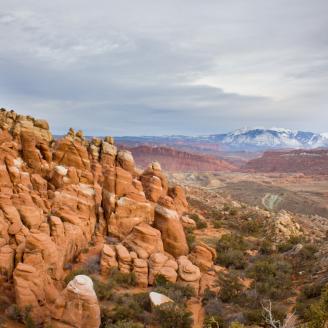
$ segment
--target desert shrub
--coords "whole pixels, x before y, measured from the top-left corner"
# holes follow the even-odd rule
[[[318,283],[308,284],[310,285],[305,285],[303,289],[302,288],[301,297],[304,299],[308,299],[320,297],[323,289],[324,288],[324,284],[319,282]]]
[[[31,310],[32,310],[31,306],[24,307],[26,308],[22,310],[15,304],[9,308],[8,313],[9,318],[15,321],[20,322],[25,324],[25,327],[30,328],[35,328],[37,327],[34,321],[31,316]]]
[[[246,327],[242,324],[238,322],[232,322],[229,327],[230,328],[243,328]]]
[[[103,307],[101,309],[101,328],[124,327],[130,328],[134,328],[143,327],[143,323],[148,323],[151,321],[150,306],[150,302],[148,293],[141,293],[139,294],[128,294],[120,295],[114,294],[111,300],[115,305],[114,307],[110,309]]]
[[[291,283],[291,278],[292,268],[290,264],[284,260],[274,257],[268,257],[270,258],[259,259],[250,266],[247,271],[247,275],[254,280],[252,287],[255,288],[256,292],[261,295],[271,299],[279,299],[290,295]]]
[[[99,273],[100,269],[100,255],[93,255],[88,258],[84,266],[84,269],[90,274]]]
[[[219,229],[222,228],[223,224],[222,221],[216,220],[213,222],[213,226],[215,229]]]
[[[204,291],[204,293],[202,299],[202,304],[205,305],[212,299],[215,299],[217,297],[217,293],[214,291],[208,288],[207,287]]]
[[[231,206],[227,203],[225,203],[223,207],[223,211],[228,212],[230,212],[231,208]]]
[[[286,252],[290,250],[296,245],[300,243],[304,242],[304,238],[301,236],[291,236],[290,239],[283,243],[278,244],[278,250],[281,254],[282,253]]]
[[[192,229],[188,228],[186,228],[185,231],[186,238],[189,249],[192,250],[194,247],[196,242],[196,238],[194,234]]]
[[[247,263],[246,258],[244,252],[247,248],[247,244],[244,240],[242,236],[235,234],[222,235],[221,239],[217,243],[216,250],[217,248],[217,254],[216,263],[228,267],[233,267],[236,269],[244,269]]]
[[[112,324],[107,328],[143,328],[144,326],[143,324],[134,322],[133,321],[125,320],[121,320],[123,321],[119,321],[114,324]]]
[[[192,327],[193,323],[192,314],[184,308],[175,303],[167,303],[157,306],[154,310],[154,322],[159,323],[162,328],[188,328]]]
[[[94,288],[96,294],[99,300],[103,301],[104,300],[111,300],[113,295],[113,287],[111,283],[109,282],[105,283],[94,277],[92,277]]]
[[[296,304],[295,309],[296,312],[299,317],[304,318],[309,310],[309,308],[313,302],[317,300],[320,297],[324,287],[324,283],[318,282],[316,283],[309,284],[304,286],[299,296],[298,296]]]
[[[159,275],[156,278],[155,285],[156,283],[156,288],[154,288],[154,291],[165,295],[172,299],[174,301],[179,304],[183,304],[189,299],[194,296],[195,296],[195,292],[194,288],[188,285],[184,285],[179,283],[172,283],[166,280],[163,276]]]
[[[305,317],[308,322],[308,327],[311,328],[322,328],[328,319],[328,286],[326,286],[323,290],[319,301],[315,302],[315,303],[310,305],[309,309],[305,312]]]
[[[201,219],[200,218],[197,214],[193,213],[189,215],[191,216],[190,217],[194,222],[195,220],[197,230],[198,229],[202,229],[207,228],[207,224],[206,221],[205,221]]]
[[[245,323],[248,325],[265,325],[265,321],[264,314],[265,314],[261,306],[254,309],[249,309],[245,310],[243,314],[246,321]],[[273,304],[272,307],[272,314],[273,318],[281,323],[283,322],[286,317],[286,309],[277,304]]]
[[[229,215],[232,216],[236,216],[238,214],[238,210],[235,208],[231,208],[229,211]]]
[[[217,221],[223,219],[224,216],[222,212],[216,209],[211,209],[213,210],[209,211],[208,215],[211,220]]]
[[[248,219],[242,223],[241,228],[241,229],[244,233],[252,235],[256,235],[262,232],[264,227],[264,224],[262,219],[257,219],[251,218],[253,219]]]
[[[264,324],[263,314],[261,309],[257,308],[258,309],[246,309],[243,313],[244,316],[246,320],[247,324],[254,325],[260,325]]]
[[[269,255],[273,253],[274,251],[274,247],[271,241],[266,239],[264,240],[263,240],[259,248],[259,250],[260,254],[265,255]]]
[[[245,268],[247,263],[246,258],[244,252],[243,252],[239,250],[229,250],[221,254],[218,254],[217,259],[217,263],[226,267],[232,267],[236,269],[243,269]]]
[[[212,315],[210,316],[206,316],[205,318],[203,327],[206,328],[226,328],[227,326],[224,320],[218,315]]]
[[[297,253],[298,258],[302,261],[310,260],[313,259],[314,254],[318,251],[318,249],[315,245],[311,244],[305,244],[298,254]]]
[[[243,287],[241,283],[240,282],[238,274],[236,272],[230,271],[229,273],[225,274],[221,274],[219,277],[221,288],[219,292],[219,296],[222,301],[225,302],[230,302],[235,300],[241,295],[243,291]]]
[[[85,247],[81,249],[81,253],[85,254],[88,253],[89,249],[86,247]]]
[[[218,240],[217,247],[218,252],[224,252],[231,249],[238,250],[246,250],[248,246],[243,237],[237,234],[232,233],[230,234],[226,234],[222,236],[220,240]]]
[[[134,273],[133,272],[127,273],[123,273],[118,270],[118,269],[115,268],[110,271],[110,272],[108,280],[114,285],[117,285],[121,287],[131,287],[136,286],[136,277]]]

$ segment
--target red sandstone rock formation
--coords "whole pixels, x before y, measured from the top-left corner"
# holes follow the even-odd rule
[[[164,170],[174,172],[188,172],[195,171],[199,172],[210,171],[232,171],[236,169],[234,165],[224,160],[221,160],[209,155],[203,155],[190,153],[167,147],[154,147],[144,145],[136,147],[130,149],[137,164],[141,167],[147,167],[148,163],[154,160],[160,162]]]
[[[95,138],[90,142],[85,140],[81,131],[75,133],[72,128],[65,137],[59,140],[53,140],[47,122],[1,109],[0,114],[0,274],[9,280],[13,278],[17,305],[22,309],[30,305],[32,318],[39,324],[50,322],[53,327],[99,327],[99,305],[90,280],[86,277],[75,278],[63,291],[63,266],[78,257],[92,239],[103,244],[106,236],[115,236],[121,243],[114,245],[104,244],[101,253],[101,274],[105,276],[115,267],[122,272],[135,272],[138,286],[145,287],[153,282],[158,273],[173,282],[180,280],[193,285],[198,293],[200,273],[197,263],[205,270],[211,266],[211,251],[199,247],[187,258],[189,250],[180,218],[188,206],[183,189],[178,186],[171,187],[159,163],[154,162],[143,172],[137,171],[131,152],[116,149],[113,138],[107,137],[103,140]],[[202,262],[198,256],[206,253],[206,259]]]
[[[313,150],[303,150],[281,151],[275,151],[265,152],[262,157],[249,161],[243,168],[244,170],[260,172],[302,173],[312,175],[320,174],[327,175],[328,173],[328,149],[315,149]]]

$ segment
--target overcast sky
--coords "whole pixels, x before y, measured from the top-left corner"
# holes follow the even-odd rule
[[[0,0],[0,106],[49,120],[52,130],[56,133],[64,133],[71,126],[91,135],[127,135],[200,134],[221,133],[245,126],[282,127],[320,132],[328,131],[328,0],[114,0]]]

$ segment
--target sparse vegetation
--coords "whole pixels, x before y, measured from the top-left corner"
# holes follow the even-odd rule
[[[15,321],[19,322],[24,323],[25,327],[30,328],[36,328],[37,326],[33,319],[32,320],[31,311],[32,310],[31,306],[27,306],[26,308],[22,310],[15,304],[13,304],[8,310],[8,314],[9,318]]]
[[[225,274],[221,274],[219,278],[220,284],[222,286],[219,293],[219,298],[224,302],[230,302],[234,300],[239,297],[242,293],[243,291],[243,287],[241,283],[240,282],[239,276],[236,272],[232,271],[228,272],[230,273]]]
[[[242,236],[235,234],[228,234],[223,236],[217,243],[216,250],[217,248],[217,254],[216,263],[222,265],[226,267],[232,267],[236,269],[244,269],[247,263],[244,251],[247,249],[247,244],[244,240]]]
[[[184,308],[175,303],[165,303],[155,308],[154,313],[154,320],[159,323],[162,328],[188,328],[192,327],[193,321],[191,313]]]
[[[198,214],[193,213],[188,216],[191,218],[194,222],[195,220],[196,226],[197,229],[202,229],[207,228],[207,224],[206,221],[201,219]]]
[[[179,283],[172,283],[166,280],[163,276],[160,275],[156,277],[154,292],[155,291],[161,293],[167,296],[179,304],[183,304],[189,299],[194,296],[195,296],[195,292],[193,288],[192,287],[187,285],[183,285]]]
[[[320,300],[311,305],[305,314],[305,318],[307,319],[309,328],[320,328],[324,327],[328,320],[328,287],[326,286],[323,290],[321,295]]]
[[[188,228],[185,228],[185,232],[187,243],[190,251],[191,250],[194,248],[196,240],[196,238],[194,234],[192,229]]]
[[[286,261],[281,258],[272,256],[271,257],[261,258],[257,260],[248,268],[247,273],[250,278],[254,279],[252,286],[256,291],[256,292],[264,297],[272,299],[279,299],[289,296],[292,282],[291,278],[292,270],[291,265]]]

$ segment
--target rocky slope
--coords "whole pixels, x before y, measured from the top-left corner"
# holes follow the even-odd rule
[[[294,173],[298,172],[310,175],[328,175],[328,167],[327,163],[328,157],[328,150],[324,149],[316,149],[312,150],[303,150],[283,151],[265,152],[262,157],[249,161],[242,169],[260,172],[279,172]]]
[[[167,147],[152,147],[144,145],[142,146],[134,147],[129,149],[132,153],[137,164],[142,167],[146,167],[148,163],[155,159],[160,162],[162,167],[165,171],[178,172],[190,172],[194,171],[198,172],[211,171],[231,171],[236,169],[236,167],[226,161],[217,159],[211,156],[195,154]]]
[[[86,276],[77,276],[65,287],[63,281],[68,267],[78,259],[91,243],[99,250],[101,274],[106,277],[113,268],[123,273],[135,273],[137,285],[144,288],[154,283],[154,279],[159,273],[171,282],[179,281],[194,288],[197,295],[203,274],[213,266],[214,251],[200,244],[196,250],[190,253],[181,219],[188,206],[183,189],[179,186],[170,186],[159,164],[153,161],[143,172],[137,169],[132,155],[129,151],[116,149],[113,138],[85,140],[82,131],[75,133],[72,128],[63,139],[54,140],[47,122],[1,109],[0,118],[0,291],[9,303],[15,303],[19,311],[27,311],[34,323],[42,326],[95,328],[100,326],[100,309],[92,281]],[[206,253],[206,266],[201,258]]]

